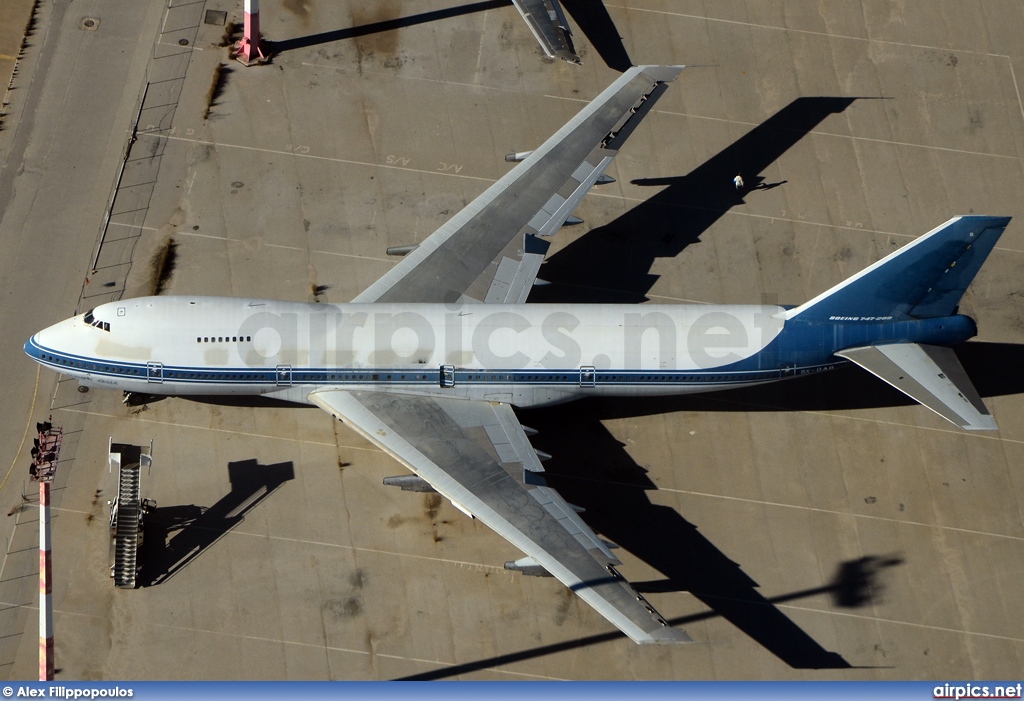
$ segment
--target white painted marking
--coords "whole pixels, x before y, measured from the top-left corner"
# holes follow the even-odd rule
[[[306,247],[292,246],[280,244],[262,243],[265,247],[306,252],[318,255],[328,255],[374,261],[386,263],[390,266],[394,265],[395,261],[382,258],[328,251],[316,250],[310,250]],[[232,239],[226,237],[203,234],[185,231],[177,231],[175,235],[223,241],[244,245],[246,242],[242,240]]]
[[[158,229],[151,227],[130,224],[118,222],[110,221],[107,226],[118,226],[143,230],[152,231],[157,231]]]
[[[426,169],[411,168],[379,163],[372,163],[348,159],[303,153],[298,153],[288,150],[272,149],[234,144],[216,142],[161,134],[154,131],[140,131],[139,136],[153,137],[188,142],[220,148],[230,148],[283,155],[288,155],[325,161],[372,167],[441,175],[449,177],[460,178],[491,183],[495,182],[494,179]]]
[[[448,662],[383,653],[378,650],[368,651],[284,639],[227,632],[222,630],[214,630],[162,623],[152,623],[155,627],[192,633],[199,633],[245,640],[303,647],[329,651],[361,655],[372,655],[376,657],[449,667],[458,666],[463,663]],[[479,668],[479,671],[488,671],[516,677],[531,678],[556,681],[568,681],[561,678],[515,671],[496,667]],[[71,610],[60,609],[53,612],[63,616],[74,616],[94,620],[106,620],[108,616],[85,613]],[[38,605],[22,605],[5,602],[0,602],[0,606],[8,610],[12,608],[38,612]]]
[[[611,8],[687,18],[704,21],[738,25],[758,29],[774,30],[837,39],[842,39],[865,42],[941,51],[955,51],[959,53],[1009,59],[1006,55],[945,47],[922,45],[886,40],[868,38],[784,27],[710,17],[660,10],[606,4],[606,7]]]
[[[256,438],[261,438],[294,442],[311,445],[315,445],[348,450],[358,450],[368,452],[383,452],[376,448],[348,446],[340,446],[333,442],[323,442],[306,440],[292,437],[254,433],[186,424],[141,418],[137,416],[132,420],[143,423],[204,431],[210,431]],[[100,412],[60,407],[53,407],[53,411],[61,411],[108,418],[123,419],[123,417]]]

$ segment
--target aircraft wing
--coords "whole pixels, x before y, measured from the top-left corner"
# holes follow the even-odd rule
[[[560,580],[634,641],[640,643],[691,642],[687,633],[672,627],[613,569],[620,562],[556,491],[544,485],[541,463],[509,404],[473,400],[327,389],[312,393],[309,400],[337,417],[406,466],[464,512],[480,520],[526,554],[527,558],[506,565],[509,569],[544,570]]]
[[[671,82],[682,71],[682,66],[641,66],[628,70],[539,148],[426,239],[383,276],[351,301],[359,303],[483,301],[487,303],[525,303],[549,244],[542,237],[556,233],[604,171],[621,146]]]
[[[570,29],[558,0],[512,0],[516,8],[523,17],[546,55],[550,58],[559,58],[568,62],[577,64],[581,63],[572,41]]]

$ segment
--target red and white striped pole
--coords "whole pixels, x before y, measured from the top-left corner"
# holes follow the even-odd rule
[[[50,542],[51,533],[50,526],[49,483],[45,481],[39,481],[39,492],[40,517],[39,524],[40,546],[39,580],[40,590],[39,619],[40,646],[39,651],[39,681],[52,681],[54,677],[54,649],[52,603],[52,566],[50,554],[51,547]]]
[[[261,45],[259,14],[259,0],[245,0],[244,7],[244,33],[238,47],[237,56],[242,63],[249,64],[265,60],[266,56]]]

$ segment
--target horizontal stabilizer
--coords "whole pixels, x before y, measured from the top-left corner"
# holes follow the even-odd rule
[[[953,351],[948,348],[922,344],[904,343],[846,349],[835,354],[857,364],[951,422],[966,430],[996,430],[997,426]]]

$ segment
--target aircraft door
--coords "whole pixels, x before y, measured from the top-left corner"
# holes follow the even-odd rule
[[[442,365],[440,368],[440,387],[454,387],[455,383],[455,369],[453,365]]]
[[[147,381],[150,383],[163,383],[163,367],[162,363],[156,362],[147,362],[146,371],[147,369]]]
[[[279,386],[290,386],[292,383],[292,367],[289,365],[278,365],[276,369],[276,384]]]
[[[581,366],[580,369],[579,385],[582,387],[594,387],[596,382],[596,368],[593,366]]]

